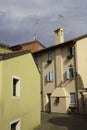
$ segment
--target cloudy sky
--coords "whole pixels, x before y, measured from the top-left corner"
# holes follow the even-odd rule
[[[65,40],[68,40],[73,38],[87,33],[87,0],[0,0],[0,43],[6,43],[11,46],[14,45],[23,43],[34,40],[33,39],[34,35],[37,35],[37,39],[43,44],[46,46],[49,46],[54,44],[54,30],[55,30],[60,27],[60,26],[64,28],[65,34]],[[64,17],[60,17],[61,14]]]

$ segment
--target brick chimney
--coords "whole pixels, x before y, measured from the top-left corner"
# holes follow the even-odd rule
[[[64,29],[62,28],[60,28],[54,31],[55,33],[55,45],[59,44],[64,42]]]

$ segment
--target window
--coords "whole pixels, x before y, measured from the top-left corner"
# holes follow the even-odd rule
[[[75,76],[75,71],[73,65],[72,65],[68,67],[66,73],[67,80],[68,79],[73,79]]]
[[[67,50],[67,56],[68,58],[72,58],[72,57],[74,54],[74,47],[70,46],[72,47],[68,47]]]
[[[75,93],[70,93],[70,102],[71,104],[75,104],[76,102],[76,98]]]
[[[20,78],[16,77],[11,78],[13,79],[13,80],[12,84],[13,82],[12,89],[12,96],[15,96],[13,97],[18,96],[16,97],[20,96]]]
[[[10,124],[10,130],[20,130],[20,120],[16,121],[15,121]]]
[[[35,56],[34,60],[36,64],[37,66],[38,64],[38,58],[36,57]]]
[[[52,52],[48,52],[48,62],[51,62],[52,60]]]
[[[47,75],[47,80],[48,82],[53,81],[53,72],[48,72]]]
[[[60,100],[59,101],[59,97],[56,97],[55,102],[54,100],[54,105],[57,106],[58,105]]]

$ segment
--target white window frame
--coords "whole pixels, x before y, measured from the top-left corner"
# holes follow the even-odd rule
[[[19,99],[20,95],[20,81],[21,79],[17,76],[12,76],[12,96],[13,98],[17,98],[18,97]],[[18,83],[16,85],[16,95],[13,95],[13,80],[16,79],[18,80]]]
[[[17,122],[18,122],[16,128],[16,130],[21,130],[21,119],[20,118],[16,120],[10,122],[10,125],[9,130],[11,130],[11,125]]]

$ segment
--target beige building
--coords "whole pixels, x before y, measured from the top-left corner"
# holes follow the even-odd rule
[[[32,130],[40,124],[40,75],[38,70],[33,59],[32,54],[28,51],[23,51],[21,52],[17,52],[8,54],[4,54],[0,55],[0,130]]]
[[[87,113],[87,35],[84,35],[68,41],[64,42],[64,31],[62,28],[55,30],[55,45],[42,50],[38,51],[34,53],[33,54],[35,61],[41,74],[41,107],[42,111],[55,112],[63,113],[72,112]]]

